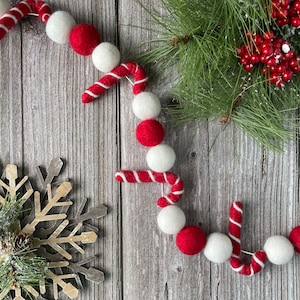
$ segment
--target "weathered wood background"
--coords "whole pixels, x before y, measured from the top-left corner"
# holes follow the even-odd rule
[[[296,256],[289,264],[282,266],[268,264],[263,272],[251,278],[241,277],[232,271],[228,263],[220,265],[211,264],[202,254],[186,258],[176,249],[174,237],[161,234],[156,225],[157,208],[156,201],[162,190],[158,185],[120,185],[114,181],[114,172],[120,168],[144,169],[146,150],[136,143],[134,131],[137,121],[131,110],[132,93],[130,84],[125,80],[102,96],[100,100],[88,105],[81,104],[80,96],[84,89],[102,76],[93,66],[90,58],[81,57],[71,51],[68,45],[56,45],[47,38],[43,24],[33,17],[14,28],[0,44],[0,89],[1,93],[0,112],[0,163],[2,168],[8,163],[18,163],[23,174],[28,174],[34,183],[36,179],[35,166],[47,166],[53,157],[62,157],[66,164],[63,177],[72,179],[75,189],[71,199],[89,198],[96,204],[104,203],[109,209],[108,216],[99,221],[100,237],[95,247],[89,250],[89,254],[100,254],[94,265],[106,273],[105,283],[98,285],[88,284],[80,293],[79,299],[135,300],[146,299],[182,300],[211,299],[300,299],[300,255]],[[296,142],[286,146],[284,154],[273,153],[265,150],[232,124],[223,131],[219,122],[203,122],[176,129],[166,124],[167,142],[174,146],[177,154],[177,162],[173,171],[178,172],[185,181],[186,192],[180,205],[186,213],[189,224],[201,224],[206,233],[217,231],[227,233],[229,206],[233,200],[242,200],[245,206],[242,248],[253,252],[261,248],[268,236],[278,234],[287,235],[293,226],[299,224],[298,146]],[[150,32],[140,27],[152,28],[147,15],[134,0],[48,0],[54,10],[68,10],[78,22],[91,23],[101,31],[102,40],[117,44],[121,50],[123,61],[133,58],[129,51],[151,36]],[[164,104],[168,97],[167,86],[156,82],[148,89],[161,95]],[[143,4],[159,6],[159,0],[146,0]],[[167,116],[162,116],[163,121],[167,121]]]

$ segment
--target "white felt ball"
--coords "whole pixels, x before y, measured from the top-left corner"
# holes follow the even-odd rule
[[[49,18],[46,25],[46,32],[49,38],[53,41],[59,44],[64,44],[69,42],[69,38],[72,28],[76,26],[76,23],[72,16],[67,12],[63,11],[55,11]]]
[[[134,97],[132,104],[132,108],[134,113],[136,117],[142,120],[155,118],[160,114],[161,108],[161,103],[158,97],[154,94],[150,92],[142,92],[140,93]]]
[[[165,172],[172,168],[175,162],[176,158],[176,156],[174,150],[169,146],[165,144],[159,144],[159,145],[152,147],[148,152],[146,156],[146,160],[149,168],[154,171],[157,172]]]
[[[164,207],[159,213],[157,217],[157,220],[158,226],[163,233],[167,234],[176,234],[184,227],[186,222],[186,218],[184,212],[178,207],[174,205],[169,205],[171,206]]]
[[[294,248],[291,242],[287,238],[283,236],[277,235],[278,236],[273,236],[268,238],[265,243],[264,247],[264,251],[266,252],[268,260],[272,263],[278,265],[286,264],[287,263],[293,258],[294,252]]]
[[[209,235],[204,250],[204,254],[209,261],[216,263],[223,263],[229,259],[231,257],[233,249],[232,243],[230,239],[227,235],[220,233],[216,232]]]
[[[105,73],[110,71],[114,68],[119,65],[120,61],[120,53],[118,49],[115,45],[112,44],[107,42],[103,42],[98,45],[93,51],[92,56],[92,60],[95,67],[102,72],[106,72]]]
[[[11,6],[8,0],[0,0],[0,17],[2,17],[9,9],[10,11]]]

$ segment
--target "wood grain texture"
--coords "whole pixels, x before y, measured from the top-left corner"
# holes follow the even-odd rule
[[[130,84],[125,79],[92,104],[82,105],[80,98],[82,92],[102,75],[93,66],[90,58],[81,57],[73,53],[67,45],[56,45],[46,37],[43,25],[34,18],[30,18],[12,30],[0,44],[0,111],[1,115],[0,156],[1,169],[8,163],[17,163],[23,172],[31,177],[33,182],[37,180],[35,165],[47,166],[53,157],[62,157],[66,163],[63,177],[71,179],[75,188],[71,198],[77,207],[84,197],[90,198],[90,207],[103,203],[108,207],[108,215],[99,221],[100,235],[95,247],[89,248],[87,255],[100,254],[94,264],[106,273],[105,283],[98,285],[87,284],[77,299],[135,300],[146,299],[170,300],[225,299],[284,299],[295,300],[300,298],[300,258],[297,254],[292,262],[284,266],[267,265],[261,273],[251,278],[242,277],[231,270],[228,263],[220,265],[210,264],[202,254],[191,257],[182,256],[176,248],[174,237],[161,234],[156,225],[156,217],[159,210],[156,206],[156,199],[161,195],[161,187],[155,184],[133,185],[115,183],[114,173],[118,168],[146,169],[145,155],[147,150],[136,143],[134,131],[138,122],[131,110],[132,93]],[[244,220],[242,248],[254,252],[263,246],[265,240],[271,235],[279,234],[287,235],[293,226],[299,224],[298,146],[296,142],[286,146],[284,154],[273,153],[264,149],[231,123],[224,131],[218,122],[203,121],[175,129],[168,122],[168,116],[162,114],[161,119],[166,129],[166,142],[174,146],[177,156],[177,162],[173,171],[178,172],[185,182],[185,194],[180,204],[187,216],[188,223],[201,225],[206,234],[216,231],[227,233],[229,208],[232,201],[239,200],[244,202]],[[133,0],[48,0],[53,10],[68,10],[77,21],[93,24],[100,30],[103,41],[112,42],[120,47],[123,61],[133,59],[141,42],[151,38],[151,31],[143,29],[153,27],[144,10]],[[148,89],[160,95],[165,107],[167,102],[169,84],[153,82]],[[143,4],[160,8],[159,0],[147,0]]]

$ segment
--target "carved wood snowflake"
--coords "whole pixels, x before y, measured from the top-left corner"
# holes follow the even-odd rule
[[[94,258],[86,258],[81,261],[73,261],[73,253],[85,254],[83,245],[93,243],[97,240],[97,228],[86,221],[93,219],[97,219],[106,215],[108,209],[102,205],[92,208],[89,212],[85,212],[86,198],[82,203],[75,217],[70,218],[68,212],[73,203],[66,198],[73,188],[69,180],[59,183],[53,183],[54,178],[60,174],[63,166],[62,160],[58,158],[52,160],[47,170],[46,177],[42,175],[41,169],[37,167],[37,175],[43,187],[42,191],[34,191],[28,177],[19,178],[17,166],[13,164],[7,165],[0,181],[0,209],[9,208],[9,204],[17,205],[17,209],[22,211],[21,218],[14,221],[12,233],[2,233],[0,244],[0,265],[8,266],[8,285],[0,289],[0,299],[12,299],[19,300],[29,298],[41,299],[50,293],[54,299],[59,299],[60,292],[72,299],[76,298],[82,285],[82,277],[97,284],[104,280],[104,273],[92,267],[87,268],[83,265],[91,262]],[[44,263],[43,268],[43,274],[36,285],[27,284],[22,280],[25,272],[20,268],[24,267],[17,262],[22,259],[31,263],[40,262]],[[9,249],[10,241],[13,249]]]

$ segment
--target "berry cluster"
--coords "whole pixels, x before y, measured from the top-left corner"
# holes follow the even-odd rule
[[[300,72],[300,55],[296,55],[292,50],[289,43],[280,38],[275,36],[273,31],[267,31],[262,35],[256,34],[251,32],[247,33],[247,43],[240,46],[237,50],[237,54],[240,58],[240,62],[248,73],[253,69],[255,65],[260,63],[264,64],[262,72],[270,83],[282,88],[286,82],[291,81],[294,73]]]
[[[271,15],[277,24],[277,25],[281,27],[285,25],[290,25],[297,28],[300,27],[300,0],[290,1],[292,0],[273,0],[272,3]]]

